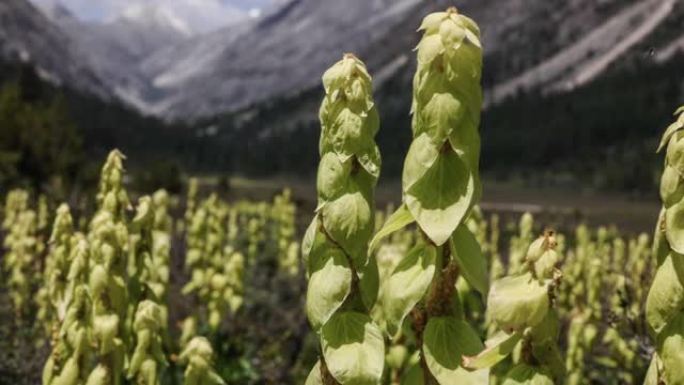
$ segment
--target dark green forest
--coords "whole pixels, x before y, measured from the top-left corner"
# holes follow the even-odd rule
[[[585,86],[563,94],[544,95],[538,92],[522,93],[484,111],[482,119],[482,169],[485,175],[501,180],[519,180],[531,184],[584,186],[604,190],[616,190],[640,193],[654,191],[660,166],[655,153],[656,138],[671,119],[672,114],[684,97],[684,85],[671,79],[684,79],[683,56],[678,56],[663,65],[639,62],[620,69]],[[259,108],[249,109],[204,124],[218,127],[218,134],[210,141],[223,148],[207,161],[225,165],[229,170],[257,175],[288,173],[311,176],[315,171],[311,166],[317,159],[317,117],[310,112],[317,111],[321,90],[316,90]],[[409,112],[410,98],[404,78],[387,81],[377,98],[381,117],[381,127],[377,139],[383,155],[383,174],[385,178],[398,178],[404,155],[411,137]]]
[[[175,124],[167,124],[157,119],[143,116],[119,103],[106,101],[69,89],[56,87],[42,80],[31,66],[0,63],[0,187],[23,185],[40,190],[50,190],[54,193],[66,193],[73,185],[90,186],[97,177],[99,171],[96,159],[102,159],[111,148],[120,148],[132,157],[130,162],[136,182],[142,183],[161,184],[172,190],[180,188],[177,180],[181,164],[193,166],[192,155],[195,149],[191,132],[187,127]]]
[[[130,166],[135,184],[141,185],[162,185],[173,191],[180,188],[179,176],[183,173],[217,173],[258,177],[282,175],[312,176],[318,156],[318,123],[316,114],[322,91],[318,89],[237,112],[195,123],[169,123],[143,115],[117,103],[107,102],[67,89],[59,89],[42,81],[30,67],[4,64],[0,68],[2,87],[0,94],[0,185],[29,184],[37,188],[54,188],[93,180],[97,162],[83,162],[82,159],[101,159],[110,148],[119,148],[131,158]],[[639,194],[655,191],[660,166],[655,151],[657,136],[667,124],[674,109],[684,98],[684,85],[671,79],[684,79],[683,57],[679,55],[661,66],[641,61],[615,69],[592,83],[567,93],[546,95],[539,92],[521,93],[484,111],[482,119],[482,171],[487,177],[526,184],[622,191]],[[407,79],[397,76],[387,81],[376,93],[381,117],[381,127],[377,139],[383,155],[383,179],[398,179],[410,137],[409,98]]]

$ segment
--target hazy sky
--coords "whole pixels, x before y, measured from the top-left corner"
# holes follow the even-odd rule
[[[95,21],[104,21],[112,19],[128,8],[143,5],[156,5],[172,10],[174,14],[183,19],[192,27],[201,30],[211,29],[219,26],[222,21],[241,12],[252,13],[270,4],[273,0],[30,0],[38,5],[49,5],[57,2],[62,4],[78,17],[84,20]]]

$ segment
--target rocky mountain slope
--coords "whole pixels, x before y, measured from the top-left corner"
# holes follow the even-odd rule
[[[424,14],[455,4],[480,24],[485,52],[484,88],[488,104],[497,103],[521,91],[565,92],[586,83],[639,56],[642,50],[653,51],[653,62],[664,62],[684,48],[684,32],[674,27],[684,22],[684,0],[431,0],[279,0],[259,18],[243,17],[214,32],[197,34],[169,13],[154,7],[140,7],[106,23],[84,23],[64,11],[47,11],[54,24],[48,22],[40,15],[32,15],[37,30],[42,23],[49,36],[65,45],[75,46],[78,58],[103,80],[108,91],[143,112],[171,119],[193,120],[240,110],[267,102],[295,97],[319,86],[320,74],[345,52],[355,52],[368,62],[380,94],[385,81],[400,82],[403,92],[408,92],[415,59],[411,51],[419,38],[415,30]],[[48,42],[30,40],[31,30],[20,37],[16,30],[13,36],[4,38],[2,48],[20,54],[32,48],[38,55],[49,55]],[[7,0],[0,5],[0,11],[18,28],[30,7],[25,0]],[[73,68],[54,69],[50,72],[74,72]],[[58,66],[69,61],[51,60],[53,67]],[[28,49],[15,48],[23,43]],[[85,79],[72,79],[83,84]]]
[[[102,78],[113,93],[126,103],[144,112],[150,112],[149,101],[154,100],[158,92],[151,83],[152,79],[141,70],[143,62],[156,52],[179,45],[202,33],[207,27],[198,25],[196,19],[200,19],[203,15],[197,15],[197,9],[191,8],[193,15],[182,15],[178,13],[189,10],[177,10],[152,3],[135,3],[127,7],[118,15],[110,20],[99,22],[79,20],[57,1],[43,3],[41,9],[80,49],[92,69]],[[229,10],[225,12],[226,20],[222,21],[226,25],[241,21],[245,16],[242,12]]]
[[[522,90],[566,91],[590,81],[602,74],[670,20],[684,14],[682,0],[512,0],[504,2],[493,0],[435,1],[403,0],[350,0],[343,2],[332,0],[291,0],[257,22],[223,30],[151,56],[143,65],[146,75],[151,78],[156,97],[149,105],[156,114],[180,118],[196,118],[239,109],[272,99],[296,95],[318,85],[320,74],[344,52],[354,51],[365,59],[379,82],[403,70],[409,79],[414,68],[411,51],[417,40],[415,29],[423,15],[454,3],[480,23],[486,55],[484,80],[489,102],[497,102]],[[668,47],[660,55],[671,55],[683,44],[673,39],[657,43]]]
[[[41,76],[56,84],[61,84],[96,95],[104,99],[110,99],[112,95],[111,91],[96,74],[84,59],[84,54],[80,49],[61,28],[54,24],[26,0],[1,0],[0,5],[0,58],[9,61],[19,61],[32,63],[37,69]]]

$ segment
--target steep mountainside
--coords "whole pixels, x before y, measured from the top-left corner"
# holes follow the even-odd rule
[[[235,109],[266,100],[272,97],[293,94],[317,85],[321,70],[328,66],[344,52],[358,52],[383,36],[396,25],[402,22],[421,0],[351,0],[347,1],[329,0],[291,0],[246,28],[222,30],[209,38],[214,42],[201,49],[209,55],[196,55],[196,47],[190,46],[189,51],[179,50],[175,52],[179,60],[166,57],[167,68],[155,65],[154,84],[159,87],[162,97],[156,105],[157,112],[178,117],[191,117],[211,115],[222,111]],[[192,63],[186,62],[192,57],[199,57]],[[158,64],[159,58],[153,58]]]
[[[57,0],[41,1],[41,8],[48,17],[64,31],[78,47],[93,70],[121,100],[143,112],[151,112],[150,102],[158,97],[159,92],[151,83],[153,79],[142,70],[142,63],[156,52],[179,46],[197,36],[201,36],[215,24],[230,25],[237,23],[248,17],[244,12],[228,7],[221,7],[219,2],[208,2],[201,6],[191,6],[191,2],[180,8],[167,7],[162,3],[132,3],[113,19],[100,22],[80,20],[74,16]],[[206,18],[210,19],[204,24],[200,23]]]
[[[292,96],[318,86],[320,73],[344,52],[352,50],[364,58],[380,83],[387,77],[403,70],[410,79],[413,59],[411,51],[417,40],[415,28],[426,13],[455,3],[480,23],[486,55],[484,81],[489,102],[497,102],[522,90],[566,91],[590,81],[602,74],[665,24],[669,18],[682,13],[682,2],[674,0],[511,0],[503,2],[495,0],[434,1],[404,0],[399,1],[379,0],[289,0],[256,22],[243,24],[236,28],[228,28],[152,55],[143,65],[145,76],[151,79],[154,98],[147,102],[153,113],[178,118],[191,119],[239,109],[275,98]],[[683,44],[674,40],[667,48],[670,56]]]
[[[669,0],[617,1],[580,0],[554,1],[513,0],[509,1],[472,0],[462,2],[460,9],[476,18],[482,29],[486,57],[483,82],[486,96],[507,80],[529,77],[529,81],[488,106],[482,119],[483,170],[504,179],[521,177],[556,178],[562,181],[578,178],[601,187],[635,189],[652,187],[652,172],[657,169],[652,140],[667,122],[673,110],[684,101],[684,50],[677,51],[684,31],[684,1],[673,5]],[[316,138],[319,127],[317,113],[322,91],[318,82],[322,70],[308,67],[314,87],[295,88],[259,103],[213,118],[200,120],[195,133],[218,145],[216,162],[229,165],[235,172],[256,173],[311,172],[318,156]],[[383,172],[394,177],[400,172],[410,138],[411,81],[415,67],[413,48],[419,38],[413,28],[430,9],[443,8],[444,4],[421,3],[405,15],[405,19],[356,53],[368,63],[374,78],[376,100],[381,116],[381,127],[377,139],[383,154]],[[570,87],[553,87],[598,63],[603,67],[588,81],[575,83]],[[554,77],[544,78],[541,71],[558,62],[557,57],[570,57]],[[605,32],[610,41],[629,42],[625,45],[604,46],[596,31]],[[647,34],[631,42],[644,24],[648,25],[655,20],[657,25]],[[639,9],[639,17],[632,17],[627,29],[623,23],[626,12],[632,14]],[[544,175],[537,175],[532,171],[538,167],[549,171]],[[671,9],[662,20],[659,15],[661,9]],[[604,176],[606,164],[610,165],[610,176]],[[290,72],[283,68],[281,76],[288,77]],[[177,112],[182,118],[193,112]],[[619,46],[622,52],[617,55],[613,48]]]
[[[344,0],[274,0],[272,8],[259,17],[247,17],[225,28],[205,34],[192,34],[170,14],[143,9],[96,26],[77,20],[65,9],[46,10],[49,20],[24,0],[0,0],[0,58],[33,63],[45,79],[111,100],[114,95],[143,112],[165,118],[192,121],[190,125],[177,125],[173,133],[154,119],[141,119],[132,110],[76,93],[71,95],[70,107],[81,123],[87,145],[101,149],[132,146],[152,156],[172,151],[184,165],[208,172],[220,170],[252,175],[311,174],[318,158],[317,139],[321,73],[348,50],[365,59],[373,76],[382,129],[376,138],[383,154],[383,172],[386,178],[399,175],[411,134],[409,113],[415,60],[416,28],[425,14],[454,4],[480,23],[485,51],[483,82],[487,103],[481,123],[483,172],[504,179],[566,182],[580,180],[599,187],[639,190],[651,188],[659,165],[653,151],[654,139],[667,122],[674,108],[684,102],[684,1],[680,0]]]
[[[152,5],[129,8],[116,18],[105,23],[85,22],[78,19],[58,3],[43,7],[43,12],[71,38],[83,54],[83,58],[89,65],[105,82],[107,86],[119,99],[143,111],[146,109],[146,99],[151,96],[146,93],[151,89],[147,77],[143,76],[139,68],[140,63],[153,52],[181,42],[189,38],[193,33],[189,26],[167,10]]]
[[[565,92],[587,83],[625,63],[644,59],[637,53],[654,51],[652,61],[662,64],[684,47],[681,26],[684,4],[681,0],[432,0],[277,0],[260,18],[245,15],[226,21],[227,27],[208,33],[197,33],[177,14],[154,5],[132,7],[115,19],[104,23],[82,22],[57,6],[45,11],[62,30],[50,35],[73,41],[81,58],[105,83],[110,92],[141,111],[170,119],[193,120],[236,111],[263,103],[293,97],[318,87],[320,74],[344,52],[353,51],[367,61],[380,91],[385,81],[399,78],[409,91],[414,62],[412,50],[417,40],[416,27],[425,14],[454,4],[480,23],[486,58],[483,79],[487,104],[499,103],[521,91]],[[5,3],[29,8],[25,0],[12,0]],[[9,38],[7,45],[17,44]]]
[[[111,92],[85,61],[83,53],[59,27],[55,25],[29,3],[25,0],[1,0],[0,5],[0,58],[10,61],[20,61],[33,63],[41,76],[57,84],[63,84],[73,88],[93,94],[105,99],[111,98]]]

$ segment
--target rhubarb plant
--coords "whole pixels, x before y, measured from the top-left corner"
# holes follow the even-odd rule
[[[465,357],[464,363],[468,368],[477,369],[492,367],[512,354],[518,346],[520,350],[520,357],[511,370],[505,375],[503,383],[548,384],[560,383],[565,373],[564,363],[557,345],[560,327],[559,317],[553,306],[555,299],[555,291],[559,284],[562,275],[556,266],[561,258],[555,249],[557,245],[554,232],[547,231],[531,244],[521,262],[521,271],[493,282],[487,301],[490,319],[497,325],[500,331],[492,336],[486,343],[487,348],[475,357]]]
[[[44,325],[48,335],[54,340],[57,336],[60,325],[64,318],[71,294],[68,290],[68,278],[71,250],[77,240],[74,236],[73,220],[68,205],[62,204],[57,210],[49,241],[50,247],[45,261],[43,274],[44,284],[37,293],[38,300],[40,307],[37,317]]]
[[[214,352],[208,340],[203,337],[193,337],[188,343],[179,357],[179,361],[186,366],[183,385],[225,385],[225,381],[219,376],[214,367]]]
[[[667,128],[662,138],[658,151],[666,149],[665,164],[660,186],[660,194],[663,205],[655,231],[653,251],[658,265],[646,302],[646,315],[656,347],[645,383],[649,385],[654,385],[663,383],[669,385],[684,384],[684,324],[684,221],[684,158],[684,106],[677,110],[678,119]]]
[[[322,75],[325,94],[320,110],[321,131],[320,140],[320,160],[317,179],[318,207],[302,243],[308,279],[306,309],[309,322],[319,336],[322,353],[319,361],[312,370],[307,381],[308,385],[319,384],[366,385],[378,384],[383,374],[385,351],[384,341],[381,330],[369,315],[378,294],[378,268],[375,259],[368,256],[368,244],[374,228],[374,190],[380,171],[380,153],[374,139],[379,127],[379,118],[372,96],[371,78],[363,62],[353,55],[347,54]]]
[[[127,194],[123,186],[123,154],[115,150],[110,153],[102,170],[97,200],[98,210],[91,222],[88,237],[90,257],[89,292],[92,299],[92,332],[97,358],[97,364],[88,377],[87,385],[118,385],[122,383],[129,333],[126,327],[126,323],[129,306],[127,284],[127,261],[129,236],[126,216],[126,212],[130,205]]]
[[[488,369],[469,371],[461,363],[463,357],[478,354],[484,347],[475,329],[464,320],[456,285],[459,277],[463,276],[469,285],[485,297],[488,291],[487,262],[474,235],[467,227],[466,220],[480,197],[479,163],[480,147],[479,127],[482,98],[481,86],[482,54],[479,29],[476,23],[452,7],[445,12],[432,13],[425,18],[420,28],[424,34],[417,48],[418,64],[413,83],[412,123],[413,139],[406,157],[402,176],[403,203],[373,239],[371,247],[393,232],[415,222],[423,237],[403,258],[388,279],[389,295],[384,300],[388,334],[395,337],[408,318],[420,350],[420,361],[404,378],[411,383],[435,384],[488,383]]]

